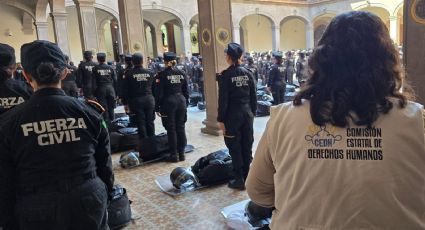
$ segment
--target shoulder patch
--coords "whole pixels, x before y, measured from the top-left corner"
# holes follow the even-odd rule
[[[105,111],[105,109],[96,101],[87,99],[86,101],[85,99],[86,104],[87,104],[91,107],[93,108],[100,113],[106,112]]]

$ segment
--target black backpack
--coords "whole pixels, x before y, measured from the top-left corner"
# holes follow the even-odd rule
[[[119,185],[115,185],[111,194],[112,199],[107,209],[108,213],[108,224],[111,230],[118,229],[123,227],[127,225],[132,221],[131,215],[131,208],[130,206],[131,202],[128,198],[126,191],[126,189]]]
[[[164,154],[169,152],[168,137],[166,133],[162,133],[153,137],[144,138],[140,140],[139,149],[140,158],[144,160],[142,161],[147,161],[159,158],[164,155]]]
[[[232,177],[232,171],[233,169],[231,156],[229,154],[227,150],[221,150],[209,154],[206,156],[199,158],[192,167],[192,171],[197,177],[201,185],[212,185],[216,184],[225,183],[229,181]]]

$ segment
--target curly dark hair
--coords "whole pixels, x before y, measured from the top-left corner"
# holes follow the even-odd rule
[[[405,107],[407,100],[407,96],[400,92],[403,82],[404,74],[399,55],[389,35],[388,29],[378,16],[368,12],[356,11],[339,15],[331,21],[309,60],[309,78],[306,84],[294,98],[293,105],[298,106],[302,104],[302,99],[310,100],[310,112],[313,122],[317,125],[323,125],[330,123],[339,127],[346,127],[351,119],[357,125],[366,125],[370,127],[377,119],[380,113],[387,113],[394,107],[390,98],[398,99],[399,107]]]

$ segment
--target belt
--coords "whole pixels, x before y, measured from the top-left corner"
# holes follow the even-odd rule
[[[19,186],[17,193],[21,195],[27,195],[44,193],[55,192],[68,192],[72,190],[77,186],[82,184],[87,181],[93,179],[97,177],[97,175],[95,171],[81,175],[68,178],[58,179],[55,181],[47,184],[37,185],[25,185]]]

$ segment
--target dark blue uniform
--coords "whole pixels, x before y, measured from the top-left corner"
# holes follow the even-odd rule
[[[114,179],[111,160],[108,134],[100,114],[84,102],[74,98],[66,96],[63,90],[54,88],[44,88],[35,92],[31,99],[0,117],[4,122],[0,126],[0,226],[6,226],[14,217],[20,229],[107,229],[106,207],[107,203],[107,192],[112,190]]]
[[[99,102],[105,109],[104,117],[107,122],[110,122],[114,120],[114,108],[116,107],[116,103],[115,98],[116,98],[115,89],[117,80],[116,76],[115,71],[112,67],[104,63],[98,65],[93,68],[94,87],[95,96]]]
[[[188,92],[188,85],[185,73],[173,67],[169,67],[158,73],[156,81],[156,111],[161,113],[163,125],[167,131],[169,147],[171,155],[174,156],[178,155],[184,156],[184,150],[187,143],[185,131],[185,124],[187,120],[187,113],[186,109],[189,97]]]
[[[94,95],[93,84],[93,80],[94,82],[92,71],[93,69],[96,65],[96,63],[92,61],[84,61],[82,62],[81,62],[78,68],[77,77],[83,91],[84,97],[88,99],[93,99]]]
[[[234,178],[246,178],[249,170],[249,166],[252,160],[252,145],[254,140],[253,133],[253,122],[257,104],[255,81],[250,71],[243,67],[232,65],[227,69],[218,77],[219,89],[218,114],[217,121],[225,124],[225,128],[224,139],[232,159],[234,174]]]
[[[0,77],[0,115],[8,110],[13,108],[13,107],[18,105],[29,99],[32,94],[32,90],[28,85],[21,81],[12,79],[13,78],[4,78]],[[2,123],[1,121],[0,124]]]
[[[155,100],[153,96],[153,89],[155,80],[153,72],[143,68],[142,66],[136,66],[127,72],[124,79],[123,84],[123,105],[129,105],[130,112],[135,115],[134,116],[138,129],[139,136],[142,138],[151,137],[155,135],[155,128],[154,124],[155,114]]]
[[[286,67],[281,64],[273,64],[270,68],[268,76],[269,77],[268,82],[268,87],[270,87],[272,92],[273,98],[273,104],[276,105],[280,104],[284,102],[284,98],[286,87]]]
[[[68,65],[68,68],[69,72],[66,77],[66,78],[62,80],[62,88],[68,96],[77,97],[78,97],[77,77],[77,75],[78,69],[74,66]]]

